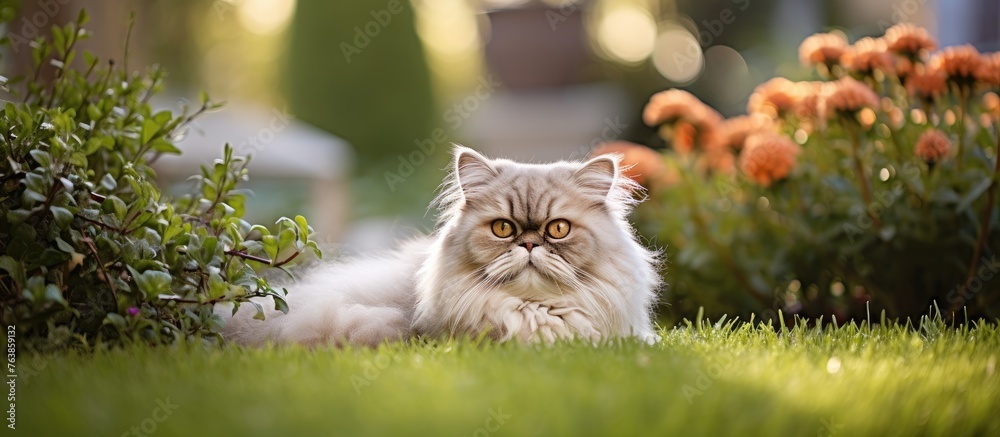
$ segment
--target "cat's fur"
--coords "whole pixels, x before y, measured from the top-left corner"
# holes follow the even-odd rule
[[[418,335],[438,337],[486,334],[497,340],[547,341],[576,337],[592,339],[633,336],[649,341],[656,339],[651,314],[659,283],[657,254],[641,246],[626,217],[636,202],[634,192],[641,188],[620,173],[618,156],[604,155],[583,163],[523,164],[501,159],[489,160],[471,149],[456,147],[453,170],[436,202],[440,212],[437,229],[431,236],[413,240],[392,254],[325,266],[308,273],[302,281],[288,286],[288,315],[268,309],[265,322],[251,319],[255,309],[246,304],[230,319],[231,308],[221,306],[217,311],[229,320],[222,333],[228,338],[242,344],[284,343],[373,345]],[[570,221],[570,233],[559,240],[545,234],[546,224],[558,218]],[[496,218],[514,222],[516,230],[512,237],[498,238],[490,228]]]

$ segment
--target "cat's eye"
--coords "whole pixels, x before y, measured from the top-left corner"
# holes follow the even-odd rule
[[[560,239],[566,237],[570,231],[571,226],[567,220],[561,219],[551,221],[546,228],[546,232],[551,238],[556,239]]]
[[[513,235],[515,230],[513,223],[508,220],[502,219],[497,219],[492,222],[491,228],[494,235],[500,238],[507,238]]]

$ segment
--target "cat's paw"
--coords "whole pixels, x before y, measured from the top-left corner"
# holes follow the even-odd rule
[[[552,343],[559,339],[574,337],[571,327],[560,317],[550,314],[550,308],[538,302],[528,301],[518,306],[517,310],[521,316],[522,322],[516,338],[524,342],[539,342]]]
[[[561,318],[570,328],[577,338],[588,339],[595,343],[600,341],[603,337],[599,330],[593,324],[590,317],[581,309],[576,307],[557,307],[549,309],[549,315]]]
[[[523,318],[523,322],[517,336],[521,341],[530,342],[543,341],[549,344],[561,339],[583,338],[596,342],[602,338],[601,333],[596,329],[582,310],[574,307],[554,307],[544,303],[527,301],[520,304],[517,310]]]

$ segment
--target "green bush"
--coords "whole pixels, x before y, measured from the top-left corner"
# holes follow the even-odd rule
[[[85,11],[73,23],[52,28],[50,39],[40,37],[32,43],[33,66],[22,86],[9,85],[20,102],[7,102],[0,116],[0,306],[4,324],[16,326],[23,345],[110,344],[134,340],[158,345],[192,337],[216,343],[222,320],[211,311],[216,302],[246,302],[249,297],[272,295],[277,309],[287,311],[282,292],[271,287],[261,274],[270,269],[283,269],[306,258],[302,253],[320,254],[305,218],[279,219],[276,233],[243,220],[245,192],[237,184],[247,179],[247,159],[235,157],[227,144],[223,156],[194,176],[195,192],[178,200],[165,198],[149,165],[161,155],[180,153],[174,144],[198,115],[218,107],[203,94],[200,106],[174,114],[169,111],[154,112],[148,102],[163,86],[164,73],[155,67],[143,74],[133,74],[110,61],[105,63],[84,51],[82,71],[72,68],[77,43],[88,36]]]
[[[750,98],[749,115],[724,120],[693,97],[675,89],[654,96],[646,110],[647,121],[657,125],[674,150],[664,152],[663,163],[640,163],[660,178],[652,182],[652,200],[638,209],[640,229],[668,252],[666,314],[675,319],[691,317],[704,305],[708,314],[775,317],[779,310],[811,317],[834,316],[839,320],[885,315],[895,318],[914,317],[937,305],[944,314],[1000,317],[1000,262],[995,251],[1000,247],[1000,215],[996,203],[999,100],[994,92],[1000,85],[1000,54],[980,54],[970,47],[949,48],[930,56],[933,46],[911,51],[891,49],[892,34],[882,39],[868,39],[841,47],[847,55],[817,63],[819,82],[792,82],[779,77],[760,86]],[[874,47],[868,64],[858,61],[870,45]],[[921,30],[899,27],[894,36],[906,31],[919,35]]]

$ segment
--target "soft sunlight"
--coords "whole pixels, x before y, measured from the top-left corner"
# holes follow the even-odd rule
[[[252,32],[266,35],[278,33],[287,27],[294,12],[297,0],[244,0],[238,4],[239,19],[242,25]]]

